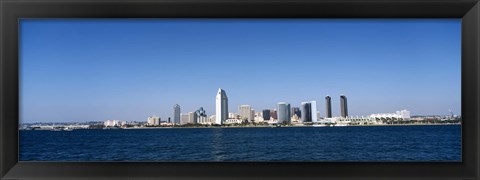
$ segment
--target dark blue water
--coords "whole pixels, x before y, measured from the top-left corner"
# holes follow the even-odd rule
[[[20,161],[461,161],[461,125],[441,125],[439,126],[374,126],[322,127],[268,128],[177,128],[155,129],[130,129],[104,130],[100,129],[65,131],[20,131]]]

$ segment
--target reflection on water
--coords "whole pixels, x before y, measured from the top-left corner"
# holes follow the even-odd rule
[[[183,128],[124,130],[120,129],[104,130],[100,129],[65,131],[34,131],[24,130],[20,131],[20,150],[19,155],[20,161],[184,161],[461,161],[461,126],[455,125],[443,125],[439,126],[405,126],[339,127],[259,128]]]
[[[213,148],[212,155],[214,161],[221,161],[225,159],[225,149],[223,135],[223,128],[215,128],[211,130],[213,131],[212,145],[212,150]]]

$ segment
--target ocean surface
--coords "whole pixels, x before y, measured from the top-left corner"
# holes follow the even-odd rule
[[[20,161],[416,161],[461,161],[461,125],[429,125],[427,126],[368,126],[322,127],[252,128],[173,128],[151,129],[89,129],[69,131],[47,131],[21,130],[19,139],[20,143],[19,152]]]

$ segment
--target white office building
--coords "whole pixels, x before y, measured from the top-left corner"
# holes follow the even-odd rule
[[[383,120],[385,119],[402,120],[410,120],[410,111],[406,110],[402,110],[400,111],[396,111],[396,113],[386,113],[372,114],[368,117],[371,119]]]
[[[160,125],[160,117],[159,117],[155,115],[153,116],[148,117],[147,122],[148,125],[155,126]]]
[[[126,123],[122,122],[118,121],[120,120],[108,120],[104,121],[104,126],[107,127],[121,126],[122,125]]]
[[[218,89],[218,91],[216,97],[216,117],[215,124],[222,124],[227,118],[228,120],[228,99],[226,93],[223,89]]]

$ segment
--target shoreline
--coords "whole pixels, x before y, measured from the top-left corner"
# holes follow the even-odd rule
[[[359,127],[392,126],[438,126],[459,125],[463,125],[460,123],[441,123],[437,124],[373,124],[363,125],[329,126],[324,126],[302,125],[279,126],[264,125],[256,126],[213,126],[203,127],[205,126],[199,127],[182,127],[178,126],[172,127],[130,127],[120,128],[122,127],[114,128],[82,128],[66,130],[61,129],[57,130],[49,129],[20,129],[18,130],[37,131],[62,131],[85,130],[95,129],[108,130],[127,130],[144,129],[142,130],[149,129],[180,129],[203,128],[331,128],[354,127]]]
[[[437,126],[458,125],[463,125],[460,123],[452,123],[448,124],[381,124],[361,125],[357,125],[337,126],[324,126],[318,127],[310,125],[302,125],[282,126],[278,126],[280,127],[274,126],[235,126],[227,127],[229,126],[221,127],[148,127],[128,128],[116,128],[119,129],[177,129],[202,128],[302,128],[306,127],[313,128],[325,128],[346,127],[360,127],[385,126]],[[104,129],[107,130],[109,129]]]

